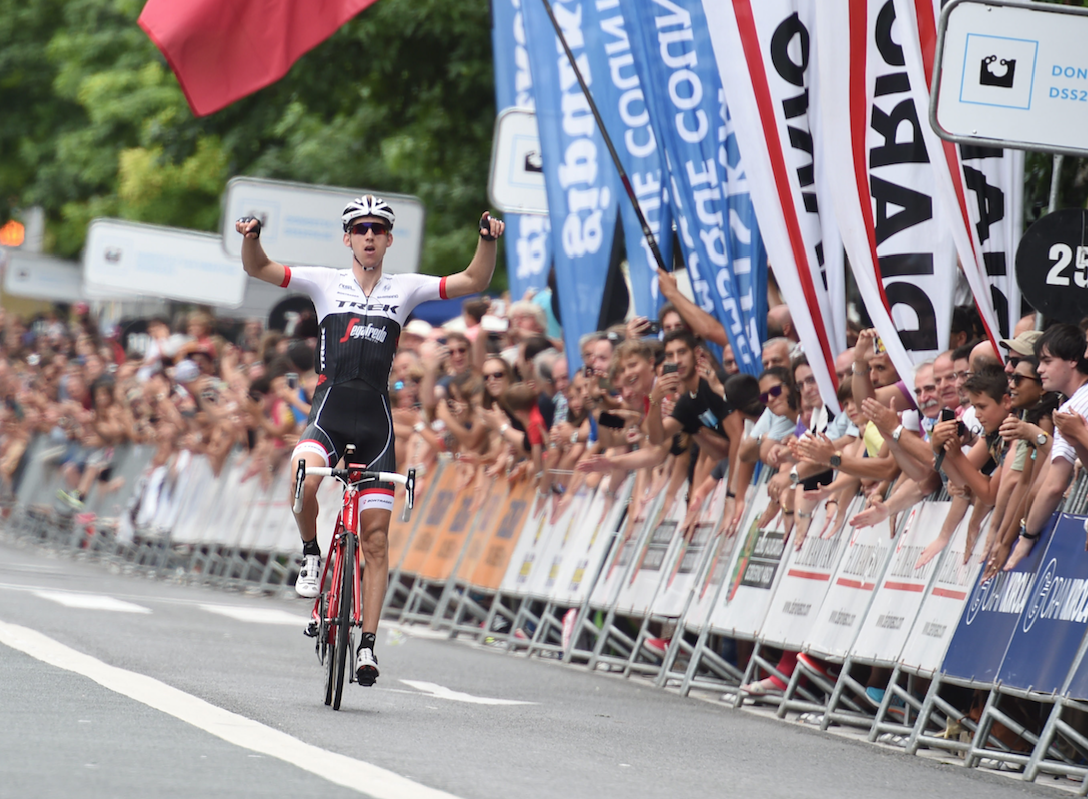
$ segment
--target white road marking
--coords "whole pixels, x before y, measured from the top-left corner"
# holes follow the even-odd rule
[[[104,595],[45,590],[33,590],[35,595],[72,608],[134,613],[149,614],[153,612],[148,608]]]
[[[453,701],[485,705],[534,705],[539,703],[533,702],[479,697],[456,691],[431,682],[407,680],[402,679],[400,682],[425,694],[438,698]]]
[[[240,621],[258,624],[268,624],[304,627],[310,618],[277,609],[240,606],[201,604],[200,608],[206,611],[225,616]]]
[[[166,713],[235,745],[279,759],[334,783],[379,799],[458,799],[454,795],[428,787],[373,764],[324,750],[240,715],[215,706],[201,699],[145,675],[112,666],[68,647],[34,630],[0,621],[0,642],[46,663],[87,677],[108,689]]]

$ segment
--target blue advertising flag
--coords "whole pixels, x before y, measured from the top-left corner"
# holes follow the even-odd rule
[[[556,34],[542,0],[523,0],[526,43],[532,75],[554,252],[556,279],[569,369],[572,374],[582,365],[578,343],[581,336],[597,330],[618,212],[619,182],[617,173],[572,66]],[[583,32],[583,0],[557,0],[551,4],[563,35],[590,90],[609,76],[594,74],[588,61]]]
[[[741,371],[756,374],[761,370],[760,344],[766,334],[766,254],[758,228],[702,8],[700,0],[619,0],[654,130],[665,152],[670,178],[670,196],[696,304],[722,322]]]
[[[496,110],[500,113],[510,107],[533,109],[535,105],[532,80],[525,43],[525,31],[521,8],[522,0],[494,0],[492,7],[493,18],[492,27],[496,96]],[[547,216],[509,213],[502,215],[506,224],[505,247],[509,288],[511,297],[516,300],[523,297],[528,289],[540,290],[545,288],[551,259],[550,246],[550,224]]]
[[[665,260],[666,268],[671,268],[673,236],[663,157],[650,118],[621,11],[614,3],[608,4],[587,2],[582,5],[582,30],[585,40],[585,51],[590,70],[598,79],[591,89],[606,132],[612,140],[648,225]],[[657,263],[630,199],[620,196],[619,201],[625,238],[633,307],[636,314],[653,319],[661,302],[657,282]]]

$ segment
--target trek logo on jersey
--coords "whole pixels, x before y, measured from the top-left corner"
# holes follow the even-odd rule
[[[381,312],[387,314],[395,315],[399,309],[399,305],[359,303],[347,300],[341,300],[337,302],[338,309],[350,308],[365,312]]]
[[[339,341],[339,343],[344,343],[351,339],[362,339],[380,343],[385,341],[388,331],[384,328],[375,326],[369,323],[365,325],[359,324],[360,320],[357,318],[352,318],[347,325],[347,329],[344,335]]]

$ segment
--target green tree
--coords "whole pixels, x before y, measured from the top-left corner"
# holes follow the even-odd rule
[[[239,174],[419,195],[428,210],[422,269],[440,275],[463,268],[475,248],[474,217],[487,206],[486,183],[494,114],[489,8],[486,0],[380,0],[299,60],[282,80],[208,117],[194,118],[166,62],[136,23],[143,0],[0,0],[0,101],[7,112],[0,121],[0,151],[15,157],[0,159],[0,196],[8,207],[42,204],[49,217],[47,247],[60,255],[73,256],[81,249],[89,220],[102,215],[211,231],[218,226],[221,195],[229,178]]]

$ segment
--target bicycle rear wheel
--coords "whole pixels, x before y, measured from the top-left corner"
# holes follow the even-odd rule
[[[342,571],[336,635],[335,654],[336,667],[333,707],[335,711],[340,708],[343,689],[348,666],[348,657],[351,649],[350,634],[352,608],[354,599],[355,547],[355,536],[351,533],[345,533],[342,543],[341,552]]]

